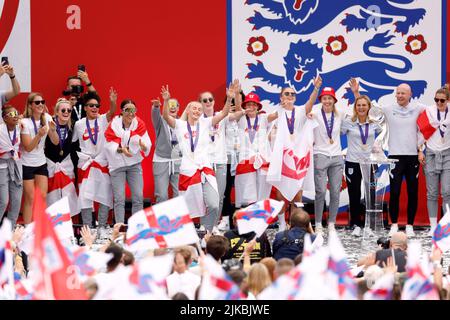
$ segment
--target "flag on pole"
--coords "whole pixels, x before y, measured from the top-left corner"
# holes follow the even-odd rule
[[[178,197],[143,210],[133,215],[128,221],[127,244],[131,251],[156,249],[159,248],[171,248],[179,246],[197,243],[199,239],[193,223],[189,215],[189,209],[183,196]]]
[[[73,227],[72,222],[70,208],[69,200],[66,196],[46,209],[46,211],[49,215],[53,226],[57,233],[57,234],[61,241],[66,241],[70,242],[74,237]]]
[[[244,209],[237,211],[235,215],[239,234],[244,234],[252,232],[256,232],[256,237],[260,237],[265,231],[269,225],[276,221],[277,221],[279,212],[280,212],[284,204],[283,202],[271,199],[265,199],[267,200],[260,201]]]
[[[84,300],[87,298],[86,293],[76,274],[67,272],[72,264],[56,233],[49,216],[46,212],[44,199],[42,197],[40,190],[36,187],[34,197],[33,216],[35,224],[34,227],[35,234],[33,251],[31,257],[31,269],[33,270],[35,298],[43,300]]]
[[[227,274],[219,263],[215,260],[209,255],[205,255],[202,259],[203,266],[205,269],[199,294],[199,300],[239,300],[243,299],[243,295],[238,287]]]

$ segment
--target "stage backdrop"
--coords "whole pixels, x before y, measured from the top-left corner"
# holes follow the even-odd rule
[[[256,86],[268,109],[275,101],[279,85],[291,84],[299,93],[299,102],[307,98],[310,89],[308,80],[319,72],[327,84],[337,87],[339,96],[345,95],[345,84],[350,76],[360,77],[363,89],[381,102],[393,100],[392,89],[398,81],[407,81],[413,86],[416,97],[424,103],[432,103],[432,93],[444,81],[448,56],[444,57],[447,25],[442,26],[443,14],[447,12],[446,2],[421,0],[375,1],[306,1],[206,0],[168,2],[164,1],[82,0],[0,0],[0,55],[9,57],[24,91],[39,91],[43,93],[51,110],[66,84],[66,77],[76,74],[78,64],[85,64],[90,77],[103,99],[102,108],[106,113],[108,105],[108,90],[112,85],[119,93],[119,100],[130,97],[137,102],[139,116],[145,119],[153,140],[154,136],[150,116],[150,100],[158,96],[162,85],[169,84],[173,96],[179,99],[183,106],[196,99],[199,92],[209,90],[215,94],[219,109],[222,104],[226,82],[233,77],[246,78],[244,88],[247,92]],[[144,163],[145,196],[153,199],[153,183],[150,156]],[[421,177],[420,200],[417,224],[427,223],[424,178]],[[10,103],[23,110],[26,94],[22,94]],[[9,80],[5,76],[0,82],[0,90],[9,89]],[[377,61],[379,68],[369,67],[369,61]],[[363,61],[360,65],[356,64],[357,59]]]

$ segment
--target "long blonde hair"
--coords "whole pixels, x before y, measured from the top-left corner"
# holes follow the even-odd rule
[[[54,109],[54,116],[55,120],[57,118],[57,114],[59,111],[60,105],[64,103],[71,105],[70,101],[65,98],[59,98],[56,103]],[[67,123],[69,130],[71,130],[72,126],[71,116],[69,116],[68,123]]]
[[[43,94],[37,92],[33,92],[29,94],[26,101],[25,110],[23,116],[25,118],[31,118],[33,114],[33,112],[31,106],[33,101],[35,97],[40,96],[43,98]],[[48,109],[45,104],[44,106],[44,110],[42,113],[40,118],[41,126],[42,127],[46,125],[46,121],[45,114],[48,113]]]
[[[356,122],[357,118],[357,115],[356,106],[359,100],[366,100],[366,101],[368,104],[369,109],[368,110],[369,112],[372,106],[370,98],[366,95],[362,95],[355,99],[355,101],[353,109],[353,114],[352,119],[351,117],[352,122]],[[372,122],[367,115],[367,119],[369,120],[369,123]]]
[[[256,296],[262,292],[266,288],[271,285],[271,277],[267,268],[264,264],[260,263],[256,263],[252,265],[248,275],[248,288],[250,292]]]

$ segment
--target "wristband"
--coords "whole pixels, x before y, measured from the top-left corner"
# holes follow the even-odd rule
[[[17,76],[15,75],[11,76],[10,77],[11,80],[15,78]]]
[[[92,82],[88,83],[90,84],[86,84],[87,87],[91,87],[92,86]]]

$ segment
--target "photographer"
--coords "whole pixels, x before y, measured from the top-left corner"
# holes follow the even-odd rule
[[[96,93],[96,90],[93,85],[89,78],[88,74],[85,70],[85,66],[81,65],[78,68],[77,76],[72,76],[67,79],[67,85],[66,90],[63,91],[63,95],[66,96],[71,103],[72,108],[71,120],[73,125],[75,122],[87,116],[84,109],[82,104],[81,97],[85,90],[83,83],[85,83],[88,92]]]
[[[8,61],[4,59],[0,65],[0,79],[6,73],[9,77],[11,81],[12,90],[10,91],[4,92],[0,92],[0,110],[2,109],[3,105],[4,105],[9,101],[15,97],[20,93],[20,86],[16,78],[13,67],[9,65]]]
[[[290,218],[290,226],[289,230],[278,232],[275,237],[273,244],[273,256],[277,261],[283,258],[289,258],[294,260],[297,255],[303,253],[304,238],[307,233],[313,234],[309,215],[302,208],[294,208]],[[312,236],[311,240],[315,241],[315,236]]]
[[[364,265],[367,267],[376,264],[381,267],[388,262],[388,258],[392,256],[392,252],[394,252],[395,263],[398,267],[397,271],[401,273],[406,271],[407,255],[407,235],[403,232],[395,232],[389,242],[389,244],[381,239],[376,242],[380,245],[380,249],[374,253],[372,253],[365,257],[359,260],[357,265],[360,266]]]

